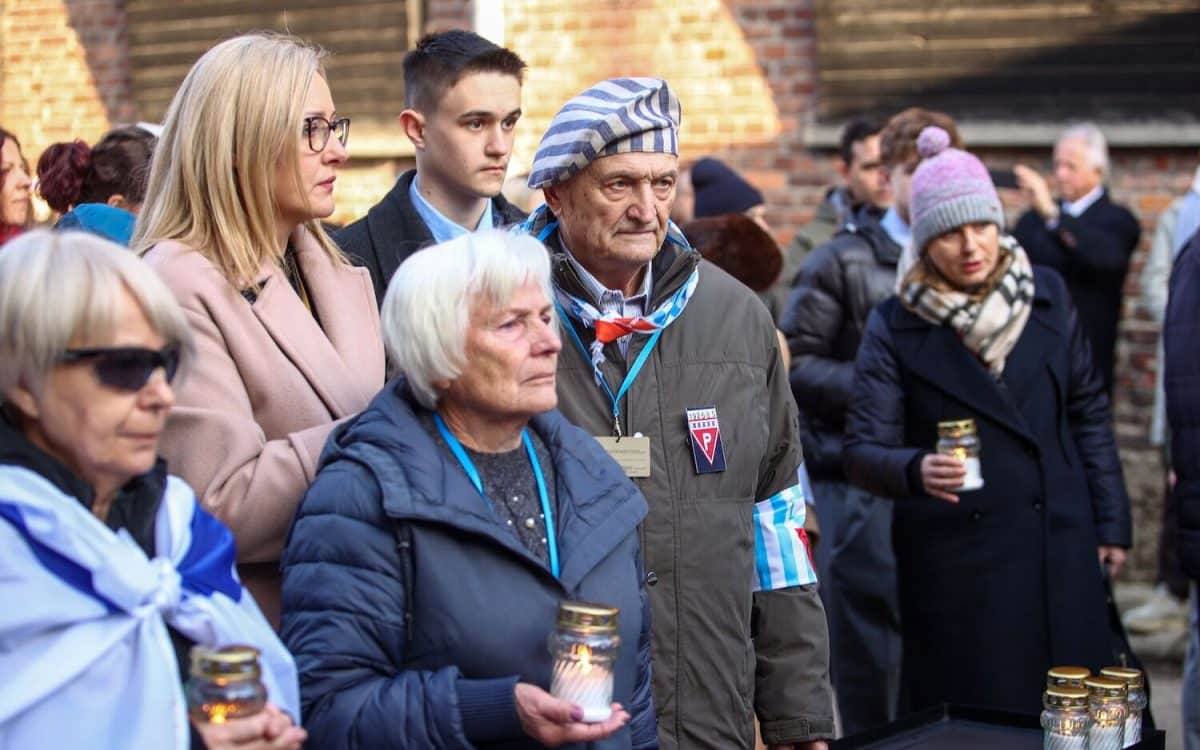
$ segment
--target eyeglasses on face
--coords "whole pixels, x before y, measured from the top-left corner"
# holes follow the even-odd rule
[[[135,392],[143,388],[156,370],[162,367],[168,383],[172,381],[178,369],[181,354],[179,343],[172,343],[160,350],[138,347],[84,348],[66,350],[60,358],[60,362],[69,363],[90,361],[97,378],[103,384],[121,391]]]
[[[315,152],[322,152],[328,143],[331,133],[336,137],[343,147],[347,145],[351,118],[342,118],[332,121],[320,116],[311,116],[303,118],[303,132],[307,139],[310,149]]]

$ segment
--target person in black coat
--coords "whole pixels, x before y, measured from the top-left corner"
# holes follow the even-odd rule
[[[1033,267],[1019,243],[1001,233],[1003,211],[985,167],[972,155],[946,147],[949,138],[937,128],[923,131],[918,144],[925,158],[912,177],[913,240],[898,268],[898,291],[871,314],[856,363],[854,393],[847,419],[844,458],[848,479],[869,491],[895,499],[893,539],[897,562],[903,645],[903,687],[910,709],[946,702],[1030,713],[1040,710],[1046,670],[1057,664],[1078,664],[1096,670],[1119,660],[1109,623],[1101,565],[1118,572],[1132,540],[1129,506],[1111,427],[1108,402],[1091,362],[1089,347],[1064,284],[1055,271]],[[940,422],[973,419],[981,445],[982,489],[962,491],[969,467],[958,458],[934,453]]]
[[[637,529],[649,510],[643,496],[598,443],[556,411],[556,361],[562,345],[550,297],[550,258],[541,244],[531,237],[492,231],[471,234],[418,252],[394,276],[382,311],[389,358],[401,373],[365,410],[332,436],[298,514],[283,557],[283,639],[298,661],[308,748],[532,748],[565,746],[598,750],[647,750],[658,746],[651,682],[649,605]],[[612,695],[591,700],[551,695],[553,662],[548,646],[560,602],[570,598],[618,608],[619,651],[612,669]]]
[[[1125,279],[1130,261],[1140,239],[1141,225],[1128,209],[1113,202],[1103,184],[1109,169],[1107,146],[1103,134],[1090,123],[1073,127],[1061,135],[1054,150],[1054,175],[1063,199],[1054,201],[1046,181],[1036,171],[1019,164],[1013,170],[1032,207],[1020,217],[1013,233],[1034,264],[1055,268],[1065,280],[1092,349],[1095,366],[1111,399],[1113,388],[1114,353]]]
[[[333,234],[334,240],[354,263],[369,269],[380,306],[389,281],[401,263],[419,249],[479,229],[508,226],[524,220],[527,215],[500,196],[520,114],[520,95],[525,64],[518,55],[469,31],[456,30],[424,36],[404,59],[405,107],[399,121],[415,149],[416,169],[403,173],[391,191],[363,217]]]

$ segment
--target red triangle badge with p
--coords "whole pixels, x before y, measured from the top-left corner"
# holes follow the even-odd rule
[[[725,472],[726,463],[716,406],[691,408],[685,410],[689,435],[697,474]]]

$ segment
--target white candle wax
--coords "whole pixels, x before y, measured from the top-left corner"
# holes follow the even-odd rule
[[[1140,741],[1142,732],[1142,717],[1140,711],[1136,712],[1131,712],[1125,723],[1124,740],[1124,747],[1128,748],[1136,744]]]
[[[1088,750],[1122,750],[1124,743],[1123,723],[1115,726],[1098,726],[1094,725],[1089,729],[1088,744]]]
[[[595,723],[607,720],[611,715],[611,704],[613,685],[613,676],[607,665],[592,662],[586,658],[579,660],[557,659],[553,671],[551,686],[551,695],[578,704],[583,709],[583,722]]]
[[[967,457],[962,459],[966,473],[963,484],[958,489],[958,491],[968,491],[980,489],[985,485],[981,473],[981,465],[979,457]]]
[[[1073,736],[1058,734],[1048,731],[1044,733],[1044,750],[1086,750],[1087,746],[1087,737],[1083,735]]]

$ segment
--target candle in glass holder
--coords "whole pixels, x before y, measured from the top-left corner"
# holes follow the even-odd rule
[[[980,443],[973,418],[962,420],[939,422],[937,426],[939,438],[935,447],[939,454],[955,457],[962,461],[966,472],[963,484],[955,491],[968,491],[980,489],[985,485],[981,474],[980,451]]]
[[[190,718],[200,722],[220,724],[232,719],[251,716],[265,709],[267,695],[266,689],[262,682],[258,649],[250,646],[234,645],[217,648],[210,648],[197,645],[190,650],[191,663],[189,680],[186,687]]]
[[[1047,671],[1047,688],[1064,687],[1084,688],[1084,681],[1092,675],[1087,668],[1071,666],[1057,666]]]
[[[1088,750],[1123,750],[1125,723],[1128,715],[1127,698],[1127,688],[1123,682],[1102,677],[1091,677],[1084,681],[1089,694],[1089,712],[1092,722],[1088,735],[1089,739]]]
[[[1137,669],[1122,667],[1107,667],[1101,670],[1101,676],[1124,682],[1127,688],[1127,701],[1128,715],[1125,722],[1124,747],[1129,747],[1140,742],[1142,731],[1142,720],[1143,712],[1148,703],[1143,672]]]
[[[550,692],[553,696],[575,703],[583,710],[583,721],[591,723],[606,721],[611,715],[613,684],[613,670],[620,643],[617,633],[618,608],[584,602],[563,601],[559,606],[555,632],[550,636],[549,646],[553,661],[552,679]]]
[[[1041,724],[1044,730],[1043,750],[1086,750],[1090,723],[1088,707],[1088,691],[1082,688],[1066,686],[1053,686],[1048,688],[1044,696],[1044,710],[1041,715]]]

